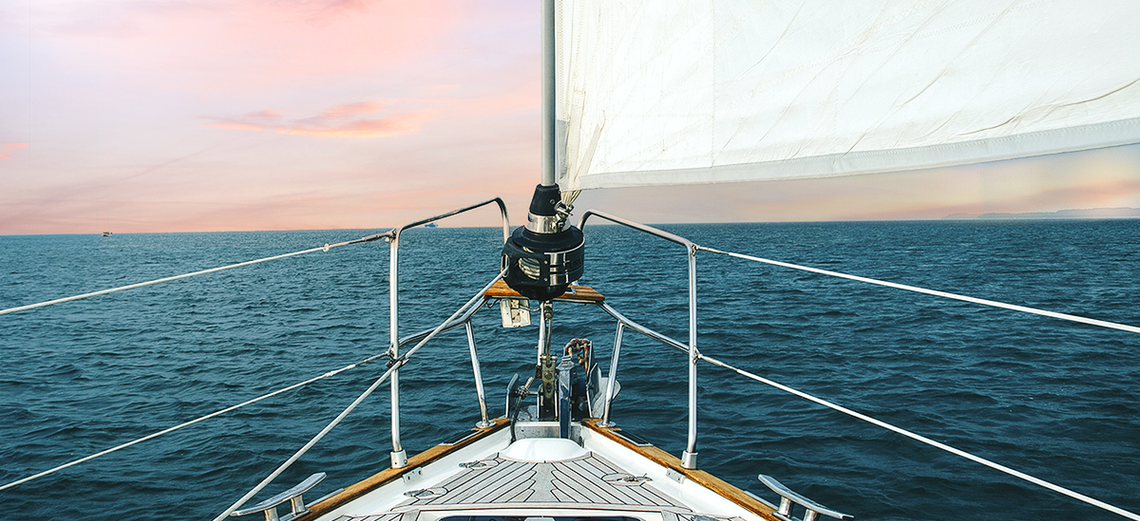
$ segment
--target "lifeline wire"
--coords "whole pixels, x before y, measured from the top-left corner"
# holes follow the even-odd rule
[[[941,443],[829,402],[778,383],[747,372],[702,355],[697,356],[716,365],[735,371],[739,374],[884,428],[981,464],[1010,475],[1131,519],[1140,521],[1140,515],[1040,479],[950,446]],[[752,261],[894,288],[936,296],[1049,317],[1140,334],[1140,327],[1054,312],[923,288],[814,268],[704,247],[696,245],[697,249]]]
[[[50,469],[0,486],[0,491],[17,486],[54,473],[59,471],[152,439],[203,421],[258,402],[277,395],[312,383],[371,362],[387,355],[387,350],[386,352],[368,357],[360,361],[338,369],[330,371],[318,376],[229,407],[140,438]]]
[[[146,436],[70,462],[42,472],[0,486],[0,491],[25,483],[70,467],[157,437],[237,409],[332,376],[370,362],[385,355],[378,354],[336,370],[330,371],[318,376],[269,393],[236,405],[223,409],[214,412],[198,418],[151,434]]]
[[[328,244],[318,247],[304,250],[215,268],[128,285],[34,304],[0,310],[0,315],[33,309],[61,303],[157,284],[230,269],[319,251],[327,252],[331,248],[371,241],[392,236],[392,231],[364,237],[357,239],[334,244]]]
[[[930,445],[1056,492],[1134,520],[1140,521],[1140,515],[1015,470],[884,422],[779,383],[742,370],[697,352],[696,358],[733,371],[741,375],[824,406]],[[688,347],[681,343],[630,320],[603,303],[602,308],[621,323],[626,325],[637,331],[688,354]]]
[[[798,265],[741,254],[722,251],[696,245],[697,249],[752,261],[810,272],[920,293],[979,304],[1039,315],[1134,333],[1140,333],[1140,327],[1094,319],[994,301],[890,282]]]
[[[1133,520],[1140,521],[1140,515],[1024,473],[942,443],[846,408],[806,393],[737,368],[704,355],[698,355],[699,358],[713,364],[733,371],[741,375],[859,419],[978,463],[1029,482]]]
[[[243,505],[250,499],[268,485],[319,441],[337,425],[394,372],[407,363],[410,357],[466,310],[476,303],[492,285],[500,280],[506,273],[505,269],[487,285],[405,354],[393,360],[393,365],[367,389],[321,431],[273,472],[216,518],[212,521],[221,521]]]

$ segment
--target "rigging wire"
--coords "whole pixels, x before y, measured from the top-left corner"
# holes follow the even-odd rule
[[[701,353],[697,351],[695,358],[728,369],[746,377],[829,408],[959,456],[1080,501],[1137,521],[1140,521],[1140,515],[1085,495],[972,454],[841,406],[807,393],[737,368]],[[603,309],[621,323],[649,337],[686,353],[690,352],[689,347],[682,343],[652,330],[625,317],[606,304],[602,304]]]
[[[745,371],[698,353],[697,357],[715,365],[734,371],[741,375],[843,413],[1002,472],[1086,503],[1134,520],[1140,521],[1140,515],[1002,465],[843,407]],[[890,282],[788,263],[742,254],[722,251],[696,245],[697,249],[747,260],[888,287],[956,300],[1033,314],[1090,325],[1140,334],[1140,327],[1088,318],[984,299]]]
[[[745,371],[698,353],[697,358],[733,371],[741,375],[816,403],[984,465],[999,471],[1128,518],[1140,521],[1139,515],[941,443]],[[936,296],[1135,333],[1140,333],[1140,327],[1054,312],[863,277],[798,265],[704,247],[696,245],[697,249],[752,261]],[[393,373],[408,362],[409,357],[435,336],[448,324],[474,303],[495,282],[503,277],[502,272],[492,282],[416,345],[412,350],[393,361],[392,366],[362,394],[315,437],[252,490],[215,520],[222,520],[270,483],[321,439]],[[201,417],[31,476],[0,486],[1,491],[191,425],[343,372],[382,357],[387,353],[373,356],[358,362]],[[393,230],[358,239],[240,263],[24,306],[0,310],[0,315],[121,291],[314,252],[319,250],[327,252],[331,248],[393,237]]]
[[[369,363],[389,355],[387,350],[382,353],[370,356],[359,361],[341,368],[329,371],[318,376],[308,379],[229,407],[221,409],[200,417],[116,446],[97,453],[86,456],[44,471],[0,486],[1,491],[41,478],[65,469],[164,435],[201,422],[289,391],[296,389]],[[444,326],[453,325],[454,316],[444,322]],[[418,335],[414,335],[408,338],[413,338]]]
[[[1134,333],[1140,333],[1140,327],[1033,308],[935,290],[831,271],[788,263],[700,246],[696,246],[697,249],[747,260],[841,278],[951,299],[989,306],[1039,315],[1096,326]]]
[[[407,363],[411,356],[442,331],[458,317],[478,301],[490,287],[503,278],[507,270],[506,268],[463,305],[406,353],[392,360],[391,367],[313,438],[262,481],[217,517],[213,521],[220,521],[230,516],[232,512],[239,508],[268,485],[319,441],[370,395],[387,379],[401,367]]]
[[[355,368],[373,361],[386,355],[386,352],[374,355],[363,360],[286,387],[200,417],[111,448],[98,453],[87,456],[36,474],[0,486],[0,491],[46,476],[70,467],[120,450],[206,420],[258,402],[285,392],[290,391]]]
[[[373,241],[383,238],[389,238],[393,236],[392,230],[384,233],[376,234],[352,240],[334,244],[327,243],[322,246],[294,252],[199,271],[113,288],[63,298],[22,306],[0,310],[0,315],[18,312],[81,299],[172,281],[250,265],[268,261],[281,259],[319,251],[325,252],[336,247]]]
[[[699,353],[698,358],[717,366],[728,369],[746,377],[856,418],[970,460],[1053,491],[1133,520],[1140,521],[1140,515],[1030,475],[912,432],[795,389],[740,369]]]
[[[46,476],[78,464],[112,453],[237,409],[332,376],[370,362],[387,353],[370,356],[363,360],[318,376],[229,407],[111,448],[58,466],[53,468],[0,486],[0,491]],[[175,276],[48,301],[8,309],[0,310],[0,315],[33,309],[61,303],[137,288],[269,261],[320,251],[326,252],[330,249],[347,245],[373,241],[393,236],[391,231],[367,236],[352,240],[303,250]]]

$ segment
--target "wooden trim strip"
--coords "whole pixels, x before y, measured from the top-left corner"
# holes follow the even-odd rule
[[[604,296],[591,287],[572,285],[567,288],[567,292],[553,300],[557,301],[561,301],[581,303],[596,303],[604,301]],[[512,289],[503,281],[499,280],[484,292],[485,296],[491,298],[516,299],[524,299],[524,297]]]
[[[581,422],[583,426],[645,457],[658,464],[682,474],[687,478],[769,521],[782,521],[774,515],[775,509],[753,497],[742,490],[702,470],[693,470],[684,468],[679,459],[659,448],[651,445],[647,446],[638,446],[615,433],[618,429],[606,428],[598,426],[599,419],[586,419]]]
[[[453,444],[439,444],[409,458],[407,466],[397,469],[389,468],[348,487],[341,492],[312,506],[309,513],[298,518],[297,521],[309,521],[328,513],[378,488],[399,478],[409,471],[425,466],[444,457],[451,453],[504,428],[510,424],[507,419],[500,418],[492,420],[495,424],[487,428],[475,428],[476,434],[467,436]]]

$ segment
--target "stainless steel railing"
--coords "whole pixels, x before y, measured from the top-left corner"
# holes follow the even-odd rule
[[[580,219],[579,228],[584,231],[587,220],[594,216],[667,240],[685,247],[688,260],[688,273],[689,333],[688,350],[689,354],[688,425],[688,437],[687,446],[681,457],[682,465],[689,469],[695,469],[697,453],[696,448],[696,423],[697,419],[696,412],[697,373],[696,366],[699,356],[697,345],[696,288],[696,259],[697,245],[685,238],[652,227],[594,210],[587,210]],[[615,355],[620,344],[621,329],[620,325],[615,342]],[[611,362],[611,388],[613,380],[613,362]],[[607,389],[607,394],[612,393],[612,389]],[[608,396],[607,401],[613,398]]]
[[[390,346],[389,355],[393,360],[398,358],[400,343],[398,327],[398,271],[399,239],[402,232],[407,229],[434,222],[479,208],[497,202],[501,212],[504,242],[509,238],[509,220],[506,206],[502,199],[496,198],[429,218],[404,225],[391,231],[390,244],[389,288],[390,292]],[[390,381],[391,389],[391,425],[393,449],[391,453],[391,468],[401,468],[407,465],[406,451],[401,446],[399,427],[399,388],[398,371],[392,373]],[[482,386],[477,364],[475,364],[477,387],[481,395]],[[474,361],[475,351],[472,344],[471,350]],[[484,413],[484,422],[488,421]],[[484,411],[486,404],[482,404]]]

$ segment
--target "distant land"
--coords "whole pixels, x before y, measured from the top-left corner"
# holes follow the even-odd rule
[[[942,219],[1123,219],[1140,218],[1140,208],[1121,207],[1117,208],[1071,209],[1049,212],[1005,213],[990,213],[980,214],[957,213],[946,216]]]

